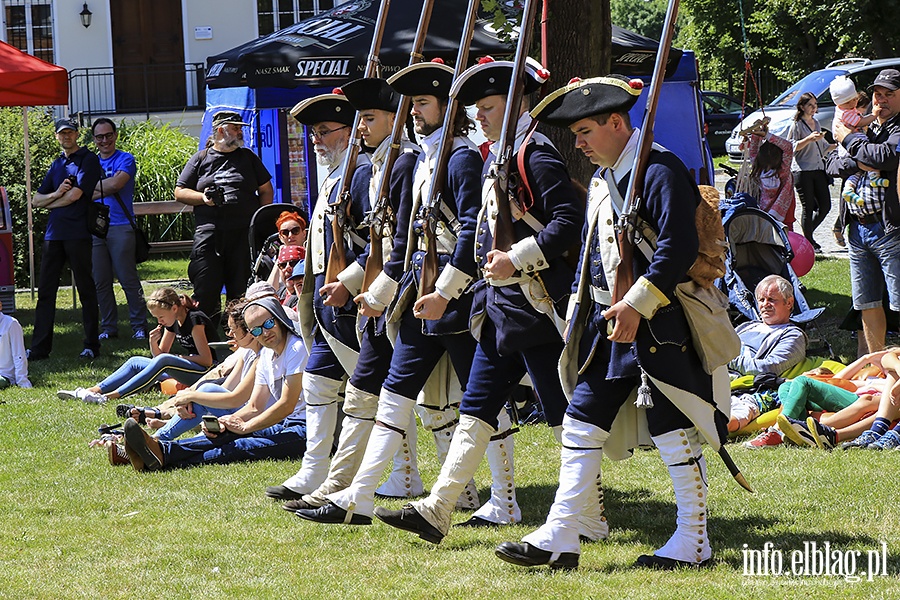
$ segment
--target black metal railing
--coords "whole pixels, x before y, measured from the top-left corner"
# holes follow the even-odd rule
[[[201,63],[185,63],[183,64],[147,65],[123,67],[102,67],[73,69],[69,73],[69,109],[71,114],[81,113],[88,117],[99,114],[120,113],[146,113],[148,117],[150,112],[205,109],[205,65]]]

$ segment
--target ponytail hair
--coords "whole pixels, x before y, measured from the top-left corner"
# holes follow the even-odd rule
[[[178,294],[172,287],[158,288],[151,294],[147,300],[147,304],[148,308],[157,308],[170,309],[174,307],[182,307],[188,310],[197,308],[197,303],[190,297],[183,294]]]

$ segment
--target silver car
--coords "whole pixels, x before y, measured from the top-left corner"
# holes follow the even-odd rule
[[[900,69],[900,58],[871,60],[859,58],[850,58],[832,62],[823,69],[812,72],[786,90],[764,109],[765,116],[770,118],[769,130],[778,135],[786,135],[796,111],[796,102],[803,93],[810,92],[816,96],[818,104],[818,111],[816,118],[829,139],[835,106],[829,92],[829,85],[834,78],[840,75],[845,75],[851,78],[855,83],[857,90],[867,90],[881,70],[888,68]],[[763,110],[757,110],[746,117],[735,127],[725,143],[726,152],[731,160],[740,162],[743,157],[740,149],[741,137],[738,133],[763,117]]]

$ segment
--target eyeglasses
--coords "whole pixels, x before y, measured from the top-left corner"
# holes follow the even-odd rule
[[[317,141],[323,141],[326,136],[334,132],[349,128],[350,127],[346,125],[334,129],[322,131],[316,131],[314,130],[309,133],[308,136],[311,142],[315,143]]]
[[[107,140],[112,139],[115,137],[116,133],[114,132],[109,132],[111,133],[101,134],[93,134],[94,139],[99,141],[103,141]]]
[[[277,263],[278,268],[283,269],[288,265],[293,268],[295,266],[299,263],[299,259],[294,259],[283,262],[281,262]]]
[[[242,339],[247,335],[247,330],[240,327],[236,328],[224,327],[225,335],[230,338],[235,340]],[[237,334],[240,330],[242,332],[238,338]]]
[[[287,229],[281,229],[279,232],[282,237],[295,236],[299,235],[303,229],[299,226],[297,226]]]
[[[268,318],[261,326],[257,326],[249,329],[249,333],[253,336],[256,337],[260,336],[263,332],[263,330],[271,330],[275,325],[275,318]]]

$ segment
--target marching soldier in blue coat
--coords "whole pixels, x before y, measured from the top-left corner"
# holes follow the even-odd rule
[[[487,453],[492,475],[491,498],[464,526],[488,526],[518,522],[522,519],[515,496],[510,420],[504,406],[510,389],[528,373],[551,426],[560,426],[567,402],[559,381],[557,363],[564,346],[561,335],[574,273],[563,257],[581,231],[585,212],[559,153],[544,135],[531,132],[532,121],[524,105],[511,126],[516,128],[516,149],[524,154],[525,178],[518,173],[518,155],[511,160],[508,192],[497,198],[495,157],[500,151],[500,140],[514,63],[486,58],[460,75],[451,92],[463,104],[477,106],[476,116],[486,137],[494,142],[484,170],[483,202],[476,231],[475,258],[483,277],[475,286],[471,330],[478,342],[469,380],[460,408],[460,422],[438,480],[428,498],[411,503],[398,512],[377,508],[374,514],[392,526],[418,533],[422,538],[437,544],[447,534],[454,502]],[[494,239],[498,223],[498,202],[508,202],[514,217],[512,246],[507,252],[495,248]],[[529,60],[525,67],[524,93],[536,91],[549,75],[536,61]]]
[[[393,348],[386,331],[384,315],[371,312],[361,303],[359,361],[346,387],[343,420],[338,448],[331,462],[327,479],[315,491],[305,496],[286,490],[272,489],[270,495],[291,500],[283,506],[287,510],[314,508],[326,503],[326,495],[348,487],[358,468],[374,423],[379,394],[390,365]],[[384,166],[390,147],[395,116],[399,103],[399,96],[382,78],[361,78],[344,85],[340,89],[360,116],[360,133],[363,143],[373,151],[370,157],[372,177],[368,186],[369,204],[373,207],[377,201],[376,195],[384,178],[389,177],[389,205],[386,215],[398,215],[402,204],[408,211],[412,201],[413,172],[420,149],[407,139],[402,139],[400,152],[390,173],[385,173]],[[371,248],[370,244],[347,268],[347,277],[342,278],[357,303],[362,289],[366,264]],[[383,242],[386,249],[391,250],[393,239],[389,236]]]
[[[576,135],[576,144],[599,169],[592,180],[577,285],[567,315],[569,337],[560,365],[560,375],[570,401],[563,423],[560,484],[546,523],[519,543],[504,542],[495,551],[505,561],[524,566],[547,564],[555,568],[575,568],[579,559],[578,514],[585,501],[594,492],[603,452],[614,459],[626,458],[637,445],[654,443],[673,480],[677,506],[677,529],[667,543],[652,556],[641,556],[635,565],[656,568],[706,565],[712,557],[707,534],[707,501],[706,464],[701,449],[701,436],[716,448],[723,440],[725,419],[717,418],[713,397],[714,377],[707,374],[695,352],[684,313],[674,294],[675,285],[688,279],[687,271],[697,257],[699,244],[694,218],[701,195],[686,168],[674,154],[658,148],[651,153],[638,217],[657,233],[656,248],[635,248],[632,270],[636,281],[619,302],[613,302],[611,291],[620,260],[614,227],[634,161],[639,132],[631,127],[628,112],[641,92],[641,83],[616,76],[574,81],[546,97],[532,112],[534,119],[554,125],[568,127]],[[652,407],[638,409],[632,401],[638,387],[649,386]]]
[[[477,273],[474,259],[475,223],[480,203],[480,176],[482,160],[477,148],[466,136],[472,124],[461,109],[454,116],[452,136],[453,149],[449,159],[441,200],[435,208],[439,221],[436,229],[440,271],[435,290],[416,299],[425,251],[421,207],[430,197],[430,184],[440,142],[445,133],[442,126],[454,70],[442,64],[427,62],[409,66],[387,80],[397,92],[411,97],[415,130],[424,138],[414,177],[411,217],[406,230],[399,224],[391,260],[361,300],[378,310],[396,296],[394,303],[389,309],[388,318],[398,329],[390,370],[380,393],[375,424],[361,465],[349,488],[328,496],[329,503],[314,510],[298,510],[296,514],[308,520],[329,523],[370,524],[374,506],[374,492],[384,469],[405,438],[416,399],[438,362],[447,354],[462,386],[468,380],[475,343],[468,330],[468,319],[472,302],[470,285]],[[402,261],[394,261],[399,249],[404,253]],[[450,432],[456,423],[448,423]]]
[[[297,308],[303,339],[310,353],[303,379],[303,391],[307,406],[307,445],[300,471],[282,484],[286,495],[312,493],[326,479],[339,410],[340,391],[348,377],[355,369],[359,351],[359,343],[356,331],[357,312],[351,291],[356,285],[355,259],[365,249],[369,230],[358,227],[369,208],[369,185],[371,166],[366,155],[360,155],[351,181],[350,222],[344,230],[344,245],[348,268],[338,276],[338,281],[326,283],[326,267],[334,239],[330,204],[336,203],[341,189],[342,165],[348,146],[355,111],[344,95],[332,92],[299,102],[290,112],[298,121],[308,126],[315,150],[317,163],[330,171],[322,184],[312,213],[307,241],[304,281]]]

